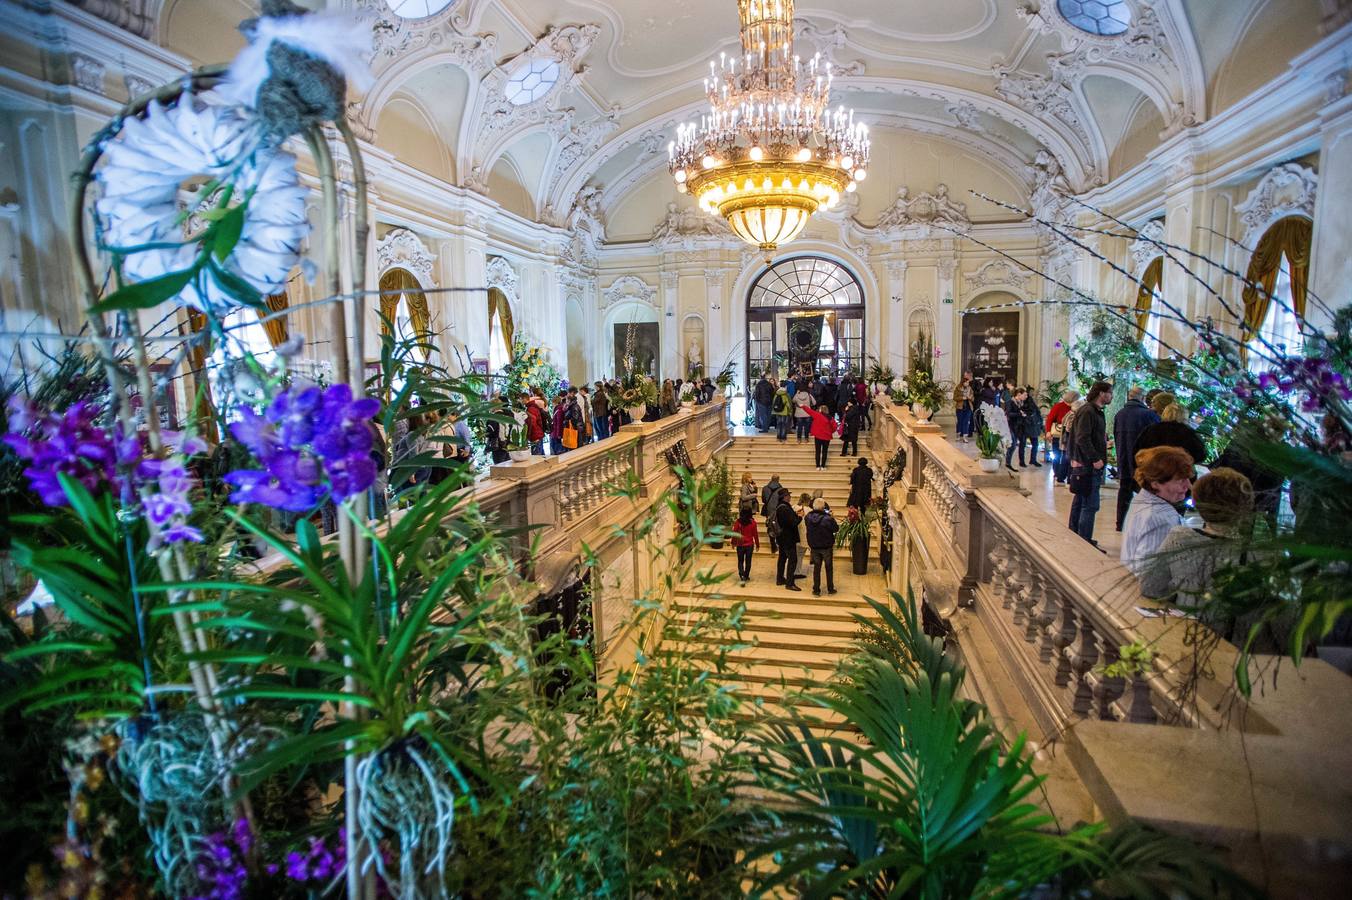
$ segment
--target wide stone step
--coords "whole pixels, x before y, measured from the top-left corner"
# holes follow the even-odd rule
[[[854,616],[859,615],[869,619],[877,618],[874,612],[862,599],[845,597],[844,595],[816,597],[807,592],[807,597],[799,601],[752,599],[734,596],[716,598],[690,597],[677,598],[674,608],[683,612],[696,612],[710,608],[725,610],[738,603],[745,604],[746,613],[754,625],[766,620],[790,618],[821,618],[828,621],[855,622]]]
[[[800,591],[789,591],[783,586],[774,584],[773,570],[768,570],[757,580],[755,567],[753,565],[753,580],[741,588],[736,581],[724,581],[715,590],[692,586],[679,587],[674,592],[677,598],[690,598],[696,605],[708,599],[731,597],[748,601],[760,600],[785,604],[785,609],[790,604],[804,603],[849,604],[862,610],[868,607],[859,595],[842,592],[834,596],[824,594],[820,598],[811,594],[810,567],[807,587],[799,583]],[[874,599],[886,599],[885,593]],[[837,576],[841,575],[840,567],[837,567]]]
[[[851,648],[846,644],[836,647],[821,646],[811,649],[803,649],[800,643],[790,646],[776,646],[772,644],[760,643],[754,646],[743,646],[726,651],[725,658],[729,666],[748,665],[763,665],[794,672],[805,670],[824,672],[833,671],[839,658],[850,652]],[[694,649],[691,654],[697,658],[715,659],[718,651]]]

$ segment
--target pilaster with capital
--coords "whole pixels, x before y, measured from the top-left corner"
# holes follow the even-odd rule
[[[884,340],[880,341],[880,357],[895,371],[899,373],[903,371],[907,341],[905,289],[906,276],[909,265],[906,259],[888,259],[884,264],[887,275],[888,293],[887,304],[887,329]]]
[[[704,271],[707,296],[707,304],[705,342],[705,371],[711,378],[719,370],[728,356],[735,341],[731,328],[730,311],[731,303],[725,292],[730,281],[727,270],[712,268]]]
[[[1346,200],[1352,193],[1352,69],[1341,71],[1328,82],[1327,104],[1321,112],[1320,151],[1318,166],[1319,186],[1315,201],[1313,242],[1309,291],[1323,300],[1323,304],[1307,304],[1307,314],[1312,326],[1325,330],[1331,328],[1332,322],[1327,310],[1336,309],[1352,302],[1352,255],[1346,251],[1352,243],[1352,206]]]
[[[958,310],[956,302],[945,303],[945,299],[953,302],[955,295],[955,278],[957,270],[957,258],[950,255],[939,258],[936,263],[938,282],[935,303],[935,334],[933,338],[935,347],[941,351],[946,362],[937,367],[936,379],[953,379],[961,376],[954,368],[961,365],[961,354],[957,352],[957,342],[955,335],[959,333]]]
[[[678,302],[679,274],[674,271],[662,271],[660,275],[662,306],[663,311],[659,326],[662,364],[660,378],[675,377],[673,373],[679,372],[680,349],[678,345],[680,336],[676,316]]]

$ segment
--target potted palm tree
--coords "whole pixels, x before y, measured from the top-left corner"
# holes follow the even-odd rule
[[[983,472],[993,473],[999,470],[1000,462],[999,458],[1002,447],[1003,440],[1001,436],[987,427],[983,424],[975,440],[975,445],[979,455],[979,466]]]
[[[837,532],[836,547],[850,546],[851,551],[853,573],[859,575],[867,574],[871,534],[872,526],[880,519],[884,501],[881,497],[872,500],[863,507],[849,507],[845,518]]]

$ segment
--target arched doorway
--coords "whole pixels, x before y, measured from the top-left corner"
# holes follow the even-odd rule
[[[803,255],[782,260],[759,275],[752,284],[747,298],[747,340],[746,371],[750,382],[764,372],[781,379],[792,373],[813,372],[840,375],[863,372],[865,340],[864,293],[859,279],[843,265],[826,257]]]

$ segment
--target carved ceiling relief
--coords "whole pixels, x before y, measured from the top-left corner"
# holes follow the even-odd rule
[[[940,183],[934,193],[923,192],[912,198],[906,185],[900,188],[893,203],[882,215],[873,230],[879,232],[898,232],[906,230],[916,230],[928,233],[930,228],[937,226],[937,230],[942,231],[950,228],[964,231],[972,226],[964,203],[953,201],[949,196],[947,185]]]
[[[426,287],[437,284],[434,274],[436,257],[417,234],[405,228],[394,228],[378,241],[376,247],[377,269],[381,274],[392,268],[402,268],[408,270]]]
[[[699,245],[722,242],[733,239],[732,233],[722,218],[709,215],[692,208],[682,208],[675,202],[670,202],[664,219],[655,227],[651,240],[653,245],[664,250],[684,249],[693,250]]]
[[[1244,202],[1236,206],[1245,230],[1244,245],[1254,248],[1262,235],[1273,223],[1286,216],[1299,215],[1313,219],[1319,178],[1314,170],[1295,163],[1287,163],[1276,167],[1267,172]]]
[[[562,143],[561,155],[570,155],[574,162],[598,145],[601,138],[616,126],[618,110],[610,110],[598,120],[575,125],[576,108],[560,108],[560,98],[588,69],[579,62],[591,48],[601,29],[597,24],[553,26],[531,47],[489,72],[480,85],[479,91],[483,99],[478,112],[479,126],[475,140],[472,166],[465,185],[480,192],[486,192],[487,166],[492,163],[491,155],[513,135],[530,126],[545,124],[552,135]],[[539,95],[523,102],[509,98],[507,89],[515,71],[541,61],[557,63],[556,80]]]
[[[1058,36],[1063,51],[1046,54],[1051,78],[1014,73],[1004,67],[996,70],[1002,81],[1011,73],[1032,83],[1009,86],[1010,91],[1040,96],[1043,107],[1069,125],[1061,95],[1083,79],[1088,67],[1119,64],[1129,66],[1142,76],[1154,82],[1163,98],[1168,98],[1164,115],[1167,126],[1162,140],[1198,122],[1201,113],[1189,100],[1180,63],[1158,14],[1151,2],[1134,3],[1132,20],[1124,34],[1106,36],[1092,35],[1075,26],[1057,11],[1054,0],[1040,0],[1040,3],[1021,2],[1015,11],[1036,33]]]

